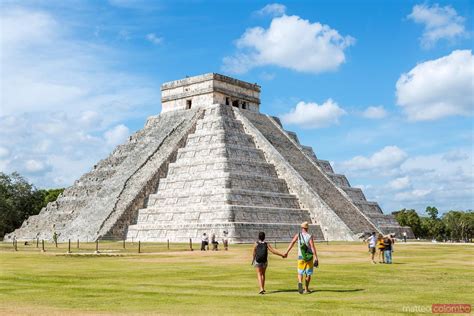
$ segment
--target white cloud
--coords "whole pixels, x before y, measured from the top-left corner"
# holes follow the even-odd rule
[[[431,192],[432,194],[432,190],[415,189],[415,190],[406,191],[404,192],[396,193],[394,199],[398,201],[418,201],[421,199],[426,198]]]
[[[437,3],[430,7],[426,4],[414,5],[411,14],[407,17],[416,23],[424,25],[424,31],[420,41],[423,47],[428,48],[434,46],[436,42],[442,39],[451,40],[451,41],[457,38],[467,36],[464,25],[465,19],[457,14],[456,10],[450,6],[440,7]]]
[[[279,16],[284,15],[286,11],[286,6],[278,3],[271,3],[273,4],[269,4],[264,7],[256,12],[258,15],[262,15]]]
[[[124,125],[120,124],[107,131],[104,133],[104,137],[108,145],[115,146],[124,142],[127,137],[129,136],[130,132],[128,128]]]
[[[162,37],[158,37],[157,35],[153,33],[150,33],[146,35],[146,39],[152,43],[156,45],[158,45],[162,43],[163,39]]]
[[[411,179],[407,176],[403,177],[400,177],[393,180],[389,182],[389,187],[395,190],[401,190],[409,188],[411,184],[410,180]]]
[[[248,29],[236,42],[238,50],[235,55],[224,58],[223,70],[233,73],[244,73],[255,67],[273,65],[307,73],[318,73],[336,70],[346,59],[344,50],[356,41],[350,36],[341,36],[338,31],[318,22],[312,23],[297,16],[290,16],[284,15],[273,19],[268,29],[257,27]]]
[[[333,124],[337,124],[339,122],[339,118],[346,113],[338,104],[331,99],[329,99],[320,105],[311,102],[307,103],[302,101],[297,104],[296,107],[291,109],[289,113],[283,114],[281,117],[283,123],[299,125],[305,128],[317,128],[326,127]]]
[[[437,59],[424,62],[419,64],[407,73],[402,74],[396,84],[397,104],[403,107],[409,119],[413,121],[434,120],[449,116],[460,115],[472,115],[474,107],[474,58],[470,50],[455,50],[450,55]]]
[[[387,171],[391,171],[391,169],[398,167],[404,162],[408,155],[403,150],[396,146],[387,146],[382,149],[369,157],[360,156],[356,156],[349,160],[341,163],[340,166],[343,170],[350,171],[368,171],[372,172],[382,170]]]
[[[8,148],[0,146],[0,158],[5,158],[9,156],[10,154],[10,152]]]
[[[37,160],[30,159],[25,162],[25,170],[28,172],[32,173],[36,173],[41,172],[47,169],[47,165],[42,162]]]
[[[371,106],[367,108],[366,109],[362,114],[365,118],[374,119],[381,119],[387,116],[387,112],[385,110],[383,106]]]
[[[398,150],[394,150],[395,156],[399,156],[396,164],[385,163],[386,159],[381,159],[382,163],[376,163],[375,155],[362,159],[351,159],[349,165],[342,163],[337,163],[334,170],[338,173],[344,172],[350,181],[354,180],[358,182],[362,180],[365,184],[360,185],[368,199],[378,201],[386,211],[392,211],[404,208],[414,208],[421,211],[428,205],[435,205],[441,210],[459,209],[464,210],[474,208],[473,194],[474,190],[474,168],[472,163],[474,155],[472,148],[466,147],[428,155],[418,155],[410,157],[403,155],[397,154]],[[455,159],[446,160],[446,157],[451,157],[455,152]],[[354,162],[358,163],[357,168],[346,168],[354,166]],[[361,168],[366,168],[365,172],[360,172]]]
[[[141,119],[160,110],[152,107],[160,97],[160,92],[153,80],[128,74],[113,67],[115,60],[121,57],[119,51],[99,43],[87,42],[74,38],[76,21],[65,20],[45,11],[4,7],[0,14],[3,29],[0,33],[1,62],[0,73],[0,148],[9,148],[9,156],[0,158],[0,171],[9,173],[15,171],[24,172],[37,187],[68,186],[95,163],[109,154],[114,143],[123,140],[122,136],[129,133],[123,121],[137,118]]]

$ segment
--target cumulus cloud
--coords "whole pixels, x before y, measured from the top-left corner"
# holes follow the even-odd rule
[[[345,49],[354,44],[355,40],[349,36],[341,36],[338,31],[318,22],[312,23],[297,16],[290,16],[284,15],[273,19],[268,29],[257,27],[247,29],[241,37],[236,41],[237,51],[235,55],[223,58],[223,70],[238,74],[247,72],[252,68],[269,65],[273,65],[301,72],[312,73],[318,73],[337,70],[340,65],[346,61]]]
[[[284,15],[286,11],[286,6],[282,4],[276,3],[271,3],[273,4],[269,4],[264,7],[256,12],[257,15],[262,15],[279,16]]]
[[[474,106],[474,58],[470,50],[456,50],[449,55],[441,58],[420,63],[407,73],[401,75],[396,84],[397,104],[403,108],[407,115],[409,120],[415,121],[434,120],[449,116],[460,115],[472,115]]]
[[[395,190],[400,190],[408,188],[411,184],[410,179],[408,176],[403,176],[405,177],[400,177],[393,180],[389,182],[389,187]]]
[[[404,162],[408,155],[405,151],[396,146],[387,146],[368,157],[362,156],[356,156],[349,160],[341,163],[340,166],[343,170],[350,171],[370,171],[372,172],[376,170],[391,171],[391,169],[400,166]]]
[[[0,146],[0,159],[3,158],[5,158],[9,156],[10,154],[10,152],[8,148]]]
[[[130,134],[129,128],[122,124],[120,124],[107,131],[104,133],[104,137],[108,145],[114,146],[123,143],[125,140]]]
[[[383,106],[371,106],[367,108],[366,109],[363,113],[362,112],[363,117],[370,119],[381,119],[387,116],[387,112],[385,110]]]
[[[359,156],[342,163],[336,163],[334,168],[337,173],[345,173],[350,181],[354,180],[358,182],[362,180],[367,184],[357,185],[363,189],[366,196],[369,200],[375,200],[381,203],[383,208],[387,211],[394,211],[403,208],[414,208],[422,211],[427,205],[435,205],[442,210],[460,209],[464,210],[474,208],[474,202],[472,198],[474,190],[474,171],[472,163],[474,158],[472,148],[468,147],[427,155],[419,155],[409,156],[404,152],[399,150],[397,146],[391,146],[396,148],[389,150],[385,149],[369,157]],[[394,158],[394,162],[387,162],[392,154]],[[454,154],[456,159],[450,159]],[[446,157],[450,157],[447,161]]]
[[[127,119],[142,118],[148,114],[150,104],[155,104],[160,97],[159,91],[150,79],[134,76],[113,68],[112,58],[117,58],[119,53],[113,48],[96,43],[88,42],[72,37],[75,32],[69,21],[62,21],[60,17],[44,11],[16,7],[4,7],[0,14],[2,22],[0,66],[0,148],[7,148],[10,154],[0,156],[0,172],[18,171],[26,174],[31,181],[40,187],[63,186],[69,185],[96,162],[110,153],[114,143],[120,139],[120,133],[125,134],[125,128],[119,127]]]
[[[441,7],[437,4],[430,6],[426,4],[414,5],[411,14],[407,17],[416,23],[424,25],[424,31],[420,41],[423,47],[428,48],[434,46],[438,41],[443,39],[451,41],[461,37],[467,36],[467,35],[464,25],[465,19],[457,14],[456,10],[450,6]]]
[[[46,170],[47,168],[46,164],[40,161],[32,159],[25,161],[25,170],[30,173],[36,173],[41,172]]]
[[[293,124],[298,125],[304,128],[320,128],[329,126],[338,123],[340,117],[346,114],[346,111],[341,108],[338,104],[331,99],[329,99],[320,105],[311,102],[307,103],[302,101],[297,104],[295,108],[291,109],[289,113],[283,114],[281,117],[283,123],[288,124]]]
[[[158,37],[157,35],[153,33],[150,33],[146,35],[146,39],[152,43],[153,44],[158,45],[162,43],[163,39],[162,37]]]

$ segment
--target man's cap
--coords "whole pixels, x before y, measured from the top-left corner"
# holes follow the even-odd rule
[[[309,225],[307,221],[306,221],[301,224],[301,228],[303,228],[308,229]]]

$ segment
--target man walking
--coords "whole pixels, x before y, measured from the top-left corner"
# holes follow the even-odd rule
[[[371,255],[372,263],[374,264],[376,263],[374,259],[375,254],[376,250],[376,241],[377,243],[376,233],[374,232],[373,231],[369,238],[366,239],[365,242],[368,242],[369,252]]]
[[[285,254],[285,258],[286,257],[296,242],[298,242],[298,292],[301,294],[306,293],[310,293],[309,286],[313,272],[313,268],[314,266],[318,267],[318,259],[317,254],[312,235],[311,236],[308,232],[309,225],[307,221],[301,224],[301,232],[295,235],[292,240]],[[303,275],[306,275],[305,279],[304,290],[303,289]]]

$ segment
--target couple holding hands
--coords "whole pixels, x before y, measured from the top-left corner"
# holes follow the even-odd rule
[[[309,226],[308,222],[301,223],[301,232],[295,235],[289,245],[285,253],[281,253],[275,249],[269,244],[265,242],[265,232],[260,232],[256,243],[253,250],[253,264],[257,272],[257,277],[260,288],[259,294],[265,294],[265,274],[268,263],[268,251],[285,259],[294,245],[298,242],[298,292],[301,294],[306,293],[310,293],[309,286],[313,272],[313,267],[318,267],[318,259],[312,235],[308,231]],[[303,287],[303,277],[305,274],[304,285]]]

